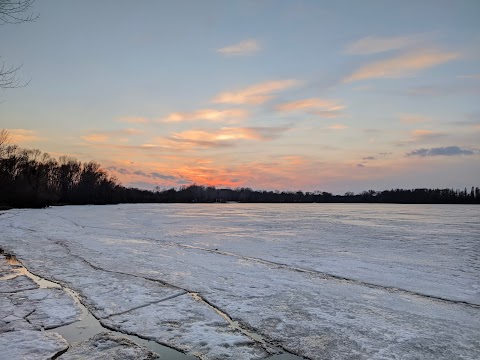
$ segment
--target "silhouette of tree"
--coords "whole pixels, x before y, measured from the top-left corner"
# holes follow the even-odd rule
[[[10,143],[8,131],[0,130],[0,207],[42,207],[50,205],[75,204],[149,203],[170,203],[174,202],[187,203],[195,202],[208,203],[233,201],[251,203],[331,203],[417,203],[438,204],[461,203],[480,204],[480,188],[472,187],[470,191],[449,189],[394,189],[381,191],[369,190],[356,195],[352,192],[347,192],[343,195],[334,195],[328,192],[277,191],[256,190],[246,187],[234,189],[217,189],[211,185],[207,187],[195,184],[162,190],[159,186],[153,191],[127,188],[119,184],[117,180],[102,169],[100,164],[93,162],[82,163],[72,157],[62,156],[57,160],[38,150],[23,149]]]
[[[3,129],[1,130],[0,131],[0,159],[3,157],[5,152],[6,152],[6,148],[9,143],[11,138],[9,133],[7,130]]]

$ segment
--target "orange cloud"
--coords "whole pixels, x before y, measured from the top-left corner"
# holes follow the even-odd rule
[[[248,127],[232,128],[226,127],[215,131],[195,130],[189,130],[179,133],[175,133],[168,139],[178,143],[182,143],[188,147],[197,146],[209,148],[210,147],[224,147],[233,146],[235,140],[247,140],[268,141],[276,138],[289,129],[285,127]],[[177,147],[179,144],[171,144],[172,147]]]
[[[363,180],[368,183],[374,180],[400,172],[404,173],[407,169],[402,167],[407,163],[401,158],[395,158],[390,160],[370,162],[369,166],[370,172],[366,172],[356,166],[359,161],[322,161],[315,157],[292,155],[268,156],[253,160],[239,159],[238,156],[206,158],[188,154],[188,156],[177,155],[148,162],[139,161],[134,164],[130,162],[122,160],[112,163],[108,170],[113,171],[123,184],[130,186],[153,187],[157,186],[166,187],[177,187],[194,183],[220,188],[227,187],[251,187],[255,189],[280,190],[323,190],[345,181],[349,183]]]
[[[250,55],[255,53],[260,50],[260,46],[258,42],[254,39],[248,39],[236,44],[224,47],[216,50],[223,55],[231,56],[240,55]]]
[[[291,88],[300,84],[298,80],[291,79],[287,80],[283,80],[266,82],[254,85],[244,89],[233,92],[226,92],[218,94],[212,101],[215,103],[228,104],[252,104],[256,105],[264,103],[272,98],[272,94],[284,90]]]
[[[174,122],[193,121],[197,120],[218,121],[230,120],[241,119],[248,117],[248,113],[246,110],[240,109],[214,110],[216,109],[202,109],[192,112],[177,112],[169,114],[163,121],[166,122]]]
[[[9,137],[10,142],[15,144],[33,142],[42,140],[42,138],[38,136],[36,131],[32,130],[24,129],[5,129],[8,131],[10,138]]]
[[[412,37],[407,36],[397,37],[383,37],[369,36],[361,39],[348,45],[346,49],[346,53],[350,54],[361,55],[371,54],[389,51],[404,48],[418,41],[418,36]]]
[[[345,83],[356,81],[379,78],[397,78],[411,75],[418,71],[438,65],[450,61],[459,57],[459,53],[434,51],[430,50],[426,50],[399,56],[394,58],[379,61],[366,65],[362,67],[346,78],[344,80]]]

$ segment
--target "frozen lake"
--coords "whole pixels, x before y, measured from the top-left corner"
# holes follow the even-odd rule
[[[104,326],[163,344],[204,359],[264,359],[282,351],[313,359],[479,359],[480,353],[480,206],[457,205],[321,204],[145,204],[133,205],[56,207],[42,210],[13,210],[0,214],[0,248],[15,255],[33,273],[66,286],[78,293],[81,301]]]

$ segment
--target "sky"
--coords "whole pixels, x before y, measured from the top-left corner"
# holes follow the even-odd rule
[[[218,187],[341,192],[398,188],[458,188],[480,186],[480,1],[409,1],[280,1],[181,1],[92,1],[41,0],[34,3],[31,12],[39,18],[34,22],[0,26],[0,59],[6,66],[23,65],[17,75],[28,86],[0,91],[0,127],[9,130],[14,142],[25,148],[37,148],[53,156],[70,155],[82,161],[96,161],[124,185],[148,189],[177,187],[194,183]]]

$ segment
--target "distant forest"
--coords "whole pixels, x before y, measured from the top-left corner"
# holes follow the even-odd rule
[[[82,163],[73,157],[61,156],[58,160],[38,150],[23,149],[15,145],[9,144],[7,131],[2,130],[0,134],[0,210],[12,207],[45,207],[51,205],[84,204],[151,203],[190,203],[195,202],[206,203],[221,202],[268,203],[363,203],[448,204],[480,204],[480,191],[478,187],[460,190],[452,189],[415,189],[411,190],[397,189],[378,191],[370,190],[355,194],[349,191],[343,195],[334,195],[328,192],[276,191],[254,190],[245,187],[233,189],[218,189],[194,184],[165,190],[158,188],[152,191],[123,187],[116,178],[111,176],[96,162]]]

